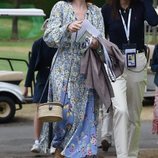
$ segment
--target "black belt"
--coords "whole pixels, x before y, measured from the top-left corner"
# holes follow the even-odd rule
[[[141,50],[137,50],[137,53],[145,53],[145,50],[143,49],[139,49]]]

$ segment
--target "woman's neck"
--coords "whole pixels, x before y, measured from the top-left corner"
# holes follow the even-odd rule
[[[127,9],[128,8],[130,4],[130,0],[120,0],[120,5],[123,9]]]
[[[87,9],[87,2],[86,4],[85,0],[73,0],[72,5],[74,8],[77,8],[81,10],[85,10],[86,7]]]
[[[79,20],[83,20],[85,17],[85,13],[86,13],[88,8],[87,7],[87,2],[86,4],[85,0],[73,0],[72,4],[71,2],[74,11],[75,13],[76,18]]]

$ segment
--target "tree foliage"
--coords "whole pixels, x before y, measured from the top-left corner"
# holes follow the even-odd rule
[[[12,4],[12,8],[20,8],[26,6],[26,4],[31,6],[35,6],[37,8],[43,9],[46,15],[46,19],[48,16],[49,18],[50,12],[54,4],[60,0],[34,0],[35,1],[29,0],[11,0],[5,1],[7,0],[1,0],[1,3],[7,3]],[[12,33],[11,38],[16,39],[18,39],[18,17],[13,17],[12,26]],[[100,7],[104,4],[106,0],[93,0],[93,3],[97,5],[99,7]]]
[[[12,33],[11,38],[14,39],[18,39],[18,18],[16,15],[14,18],[13,16],[12,25]],[[19,0],[14,0],[14,8],[20,8],[21,1]]]
[[[50,14],[50,12],[54,4],[60,0],[53,0],[49,1],[43,0],[38,1],[40,0],[35,0],[34,3],[37,8],[39,8],[43,9],[47,16],[48,18]],[[104,4],[106,0],[93,0],[93,3],[100,7]]]
[[[1,3],[8,3],[13,4],[13,8],[17,8],[15,6],[15,1],[19,1],[21,5],[21,7],[27,4],[28,6],[28,4],[33,5],[38,8],[43,9],[46,14],[47,18],[48,17],[52,8],[55,3],[59,1],[60,0],[6,0],[8,1],[4,0],[1,0]],[[107,1],[105,0],[93,0],[93,3],[100,7]]]

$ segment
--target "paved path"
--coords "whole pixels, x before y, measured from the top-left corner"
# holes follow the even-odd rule
[[[32,121],[34,110],[33,106],[28,105],[30,106],[28,107],[24,107],[24,109],[18,112],[14,121],[14,122],[7,124],[1,124],[0,127],[0,158],[37,158],[35,157],[48,158],[53,157],[53,156],[37,154],[34,154],[30,152],[29,151],[33,142],[33,125]],[[142,130],[140,144],[140,154],[139,158],[158,158],[158,144],[156,144],[158,141],[158,136],[156,135],[152,135],[151,130],[151,129],[152,107],[144,107],[142,115]],[[115,148],[113,146],[108,153],[106,153],[101,150],[99,150],[98,158],[116,158],[115,152]]]

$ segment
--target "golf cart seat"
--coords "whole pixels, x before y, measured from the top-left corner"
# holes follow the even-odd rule
[[[24,75],[23,72],[19,71],[2,71],[4,70],[0,71],[0,80],[1,82],[5,82],[19,85],[22,80],[24,79]]]

